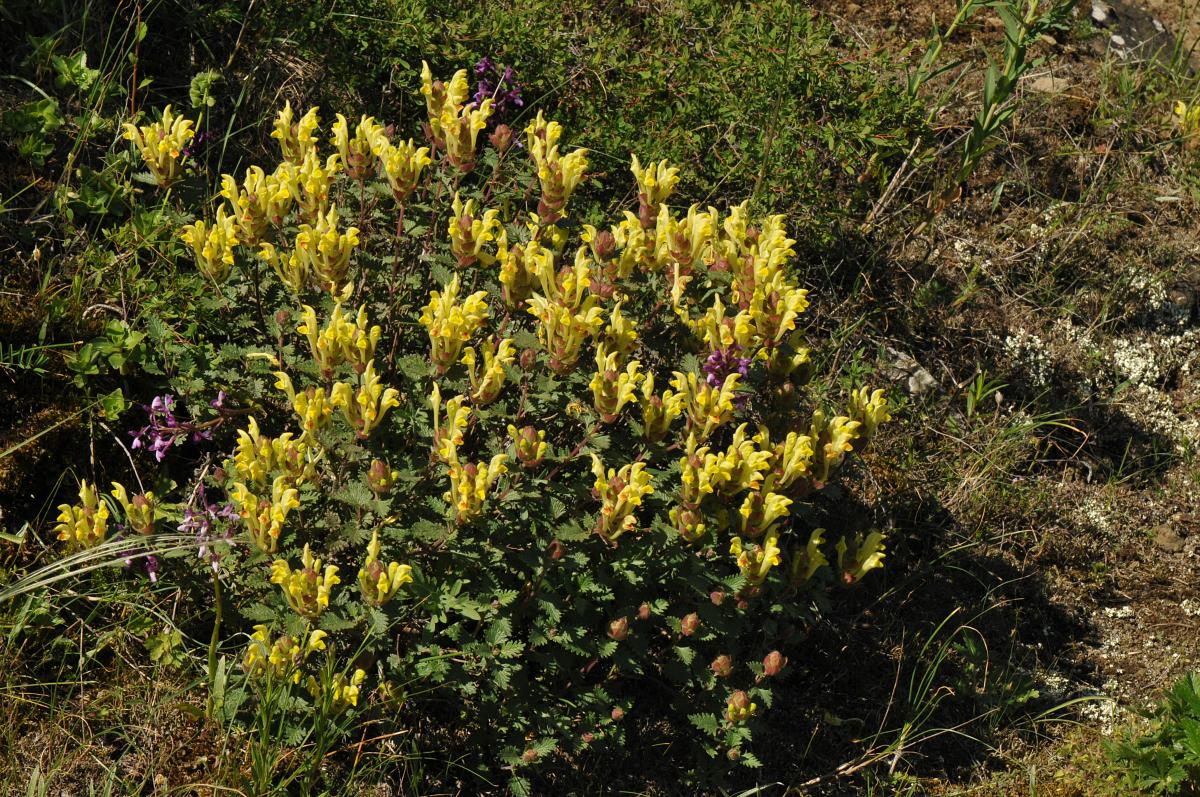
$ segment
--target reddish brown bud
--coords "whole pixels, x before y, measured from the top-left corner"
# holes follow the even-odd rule
[[[615,238],[609,230],[603,230],[597,233],[595,240],[595,252],[598,258],[602,260],[609,260],[615,252],[616,243]]]
[[[727,751],[727,756],[728,760],[733,761],[737,761],[741,757],[741,753],[740,749],[735,747]]]
[[[727,677],[732,674],[733,668],[731,659],[727,654],[723,654],[714,659],[710,666],[710,668],[715,675],[722,678]]]
[[[715,605],[721,606],[725,599],[726,595],[722,590],[714,590],[710,595],[711,602]]]
[[[680,631],[683,636],[692,636],[699,628],[701,623],[698,613],[690,613],[683,618],[681,622],[681,627]]]
[[[376,459],[371,463],[367,478],[369,488],[377,495],[381,495],[387,492],[392,487],[392,473],[389,467],[382,460]]]
[[[278,326],[282,327],[287,324],[290,316],[289,311],[282,309],[275,312],[274,318]]]
[[[563,556],[565,549],[562,543],[558,540],[554,538],[547,547],[551,560],[558,561]]]
[[[538,752],[534,749],[531,748],[524,751],[522,758],[523,762],[527,764],[532,764],[538,759]]]
[[[614,707],[611,712],[611,716],[614,721],[621,721],[625,715],[624,710],[620,707]]]
[[[777,675],[787,664],[787,659],[777,650],[769,653],[763,660],[763,676],[770,677]]]
[[[531,348],[527,348],[522,351],[520,355],[519,362],[521,369],[527,371],[532,370],[536,364],[537,360],[537,351]]]
[[[649,619],[651,615],[651,609],[648,603],[643,602],[639,607],[638,616],[639,620],[645,621]]]
[[[590,732],[586,732],[580,737],[584,744],[591,744],[594,740],[594,734]]]
[[[736,690],[730,697],[728,702],[731,707],[741,710],[749,708],[751,702],[748,694],[742,690]]]
[[[511,128],[505,124],[500,124],[496,128],[489,136],[489,140],[492,145],[498,152],[502,154],[508,150],[512,143],[513,135]]]
[[[609,637],[616,641],[622,641],[627,638],[629,629],[629,621],[627,617],[621,617],[610,622],[608,633]]]
[[[224,483],[227,477],[227,473],[223,467],[216,467],[213,472],[213,480],[219,485]]]

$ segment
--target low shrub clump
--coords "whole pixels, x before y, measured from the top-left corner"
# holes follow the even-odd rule
[[[860,388],[831,409],[804,398],[813,363],[800,323],[810,300],[790,269],[794,249],[781,216],[752,219],[745,203],[726,209],[670,206],[679,170],[631,158],[638,203],[608,218],[588,204],[590,153],[565,146],[562,127],[539,114],[519,132],[501,121],[500,90],[471,97],[465,71],[442,83],[424,69],[425,140],[406,139],[369,116],[325,124],[316,107],[299,115],[286,104],[271,128],[281,161],[222,176],[219,195],[188,219],[164,255],[191,259],[211,285],[203,308],[219,333],[191,342],[156,336],[165,372],[181,395],[156,398],[134,444],[156,461],[185,445],[195,466],[178,485],[162,465],[152,491],[81,484],[78,503],[60,506],[59,537],[80,550],[119,545],[158,577],[212,590],[217,621],[208,658],[210,712],[247,723],[249,777],[262,789],[319,779],[326,755],[364,723],[419,728],[430,743],[477,751],[473,766],[510,768],[514,790],[525,790],[524,767],[621,745],[638,717],[667,716],[711,758],[757,765],[750,744],[754,722],[772,707],[772,683],[786,667],[788,647],[833,597],[882,564],[881,533],[827,534],[812,501],[890,417],[884,391]],[[125,126],[171,214],[185,215],[195,187],[183,160],[196,126],[166,109],[157,123]],[[203,559],[154,558],[171,527],[197,538]],[[277,744],[304,747],[309,765],[281,770]]]

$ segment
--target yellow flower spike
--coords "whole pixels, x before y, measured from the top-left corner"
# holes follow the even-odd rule
[[[402,586],[412,582],[411,566],[392,562],[385,566],[379,559],[381,548],[377,530],[375,531],[367,548],[367,556],[363,566],[358,573],[358,582],[365,601],[374,606],[381,606],[397,593]]]
[[[698,507],[674,506],[669,511],[668,516],[675,528],[683,539],[688,542],[698,542],[706,536],[708,527],[704,517]]]
[[[441,407],[442,401],[439,386],[435,383],[432,389],[430,400],[433,410],[434,439],[433,452],[435,459],[448,464],[457,460],[457,449],[463,442],[463,435],[471,416],[471,410],[466,404],[466,396],[458,395],[446,401],[446,423],[441,423]]]
[[[476,218],[474,200],[468,200],[464,205],[457,191],[453,198],[452,207],[453,211],[447,223],[448,232],[451,242],[451,250],[458,260],[459,267],[464,267],[479,262],[486,266],[493,264],[498,257],[484,250],[484,245],[505,237],[502,225],[498,217],[499,211],[493,209],[485,210],[482,217]]]
[[[404,203],[418,185],[422,171],[432,163],[428,147],[417,148],[411,138],[395,145],[387,144],[379,154],[382,167],[396,202]]]
[[[283,635],[273,639],[268,626],[255,624],[242,664],[243,670],[250,679],[266,677],[278,681],[290,680],[294,683],[300,683],[300,667],[309,656],[318,651],[326,650],[326,631],[311,630],[303,647],[294,636]]]
[[[596,370],[590,383],[595,407],[602,423],[613,423],[626,405],[635,401],[637,388],[644,376],[640,371],[640,362],[632,359],[622,372],[618,352],[609,352],[602,343],[597,345],[595,354]]]
[[[455,118],[443,116],[443,128],[446,134],[445,141],[448,160],[463,173],[473,170],[475,163],[478,133],[486,128],[488,118],[493,114],[493,100],[486,97],[477,107],[473,103],[461,109]]]
[[[58,506],[58,522],[55,528],[59,540],[67,541],[72,547],[91,548],[104,541],[107,534],[110,511],[106,503],[102,501],[93,485],[84,480],[80,484],[78,505],[63,504]]]
[[[1176,101],[1173,111],[1177,123],[1185,136],[1194,136],[1200,133],[1200,105],[1190,105],[1182,101]]]
[[[737,565],[749,584],[754,585],[762,584],[772,567],[780,564],[780,549],[778,545],[778,534],[772,530],[765,537],[761,545],[754,543],[744,545],[740,537],[733,537],[731,541],[730,553],[736,557]]]
[[[274,372],[277,379],[275,386],[286,394],[291,405],[300,422],[302,433],[301,440],[309,440],[314,432],[327,427],[331,419],[333,407],[325,390],[311,386],[303,392],[296,392],[290,378],[284,371]]]
[[[568,373],[576,364],[583,344],[600,330],[604,323],[603,310],[594,296],[588,296],[577,305],[578,309],[564,303],[569,297],[556,301],[549,300],[540,294],[534,294],[529,298],[527,311],[541,322],[538,330],[539,340],[548,354],[551,369],[560,374]]]
[[[674,420],[682,414],[684,407],[684,396],[667,389],[661,395],[655,394],[655,379],[653,373],[648,372],[642,384],[642,396],[641,400],[643,435],[648,441],[657,442],[666,437]]]
[[[357,391],[349,384],[340,381],[334,385],[331,391],[331,404],[336,407],[340,407],[348,424],[356,430],[356,434],[359,439],[366,439],[382,421],[389,409],[399,406],[399,393],[395,388],[389,387],[385,388],[374,370],[374,362],[369,362],[361,376]]]
[[[722,485],[723,491],[729,496],[745,490],[760,490],[764,476],[770,469],[774,453],[770,450],[759,450],[754,439],[748,436],[746,432],[748,425],[743,423],[739,426],[726,450],[720,457],[729,475],[729,480]]]
[[[319,327],[314,309],[308,305],[303,305],[302,322],[296,329],[308,339],[314,362],[326,379],[331,378],[335,369],[343,363],[350,363],[357,373],[362,374],[373,358],[376,345],[381,334],[381,327],[376,325],[369,328],[365,305],[360,306],[358,313],[353,321],[343,314],[341,302],[336,302],[325,328]]]
[[[614,305],[609,314],[609,319],[603,333],[605,343],[608,349],[617,353],[622,357],[626,357],[633,353],[637,345],[638,336],[635,325],[630,322],[621,312],[622,302],[618,301]]]
[[[274,121],[271,137],[277,139],[284,159],[298,166],[310,153],[315,155],[317,140],[315,134],[320,123],[319,108],[311,107],[298,122],[294,122],[294,112],[287,100],[284,107]]]
[[[624,465],[620,469],[606,468],[603,462],[596,454],[592,454],[592,472],[595,478],[593,493],[602,504],[595,531],[604,539],[615,543],[621,535],[634,529],[638,523],[634,514],[644,496],[654,493],[650,474],[645,471],[645,463],[639,462]]]
[[[624,211],[622,220],[611,228],[615,243],[620,253],[618,259],[618,273],[628,276],[637,266],[654,267],[659,265],[654,257],[654,247],[653,242],[636,215],[628,211]]]
[[[788,516],[792,500],[778,493],[751,491],[747,495],[739,509],[740,521],[740,535],[745,538],[753,539],[775,533],[778,521]]]
[[[448,84],[433,79],[431,71],[427,63],[422,60],[422,85],[420,91],[426,97],[427,114],[431,136],[440,145],[445,145],[447,134],[459,118],[459,112],[469,93],[469,87],[466,69],[457,71]]]
[[[731,695],[727,702],[726,721],[735,724],[744,722],[756,714],[757,710],[757,704],[751,701],[746,692],[739,690]]]
[[[671,166],[664,160],[656,162],[651,161],[642,167],[636,154],[631,154],[631,170],[636,180],[640,194],[645,196],[643,202],[656,207],[666,202],[674,190],[679,181],[679,169]]]
[[[473,400],[477,406],[485,406],[496,399],[506,380],[505,366],[513,363],[515,359],[515,346],[510,338],[502,339],[497,346],[490,338],[485,340],[481,346],[481,351],[483,362],[481,368],[477,368],[477,358],[475,349],[469,346],[465,348],[461,360],[463,364],[467,365]]]
[[[507,454],[496,454],[489,463],[459,463],[456,458],[449,462],[449,474],[450,488],[443,497],[453,506],[457,523],[467,523],[479,516],[490,489],[501,475],[507,472]]]
[[[564,157],[559,154],[558,141],[562,131],[561,125],[554,121],[547,122],[540,110],[536,119],[526,129],[527,148],[534,162],[541,189],[541,195],[537,212],[543,224],[551,224],[564,217],[566,204],[585,174],[588,164],[586,149],[576,149]]]
[[[304,263],[304,270],[312,275],[321,289],[336,295],[346,281],[351,254],[359,242],[359,230],[355,227],[348,227],[344,233],[338,230],[339,214],[336,207],[331,206],[325,213],[317,218],[315,226],[301,223],[295,239],[295,252]]]
[[[424,307],[419,320],[428,330],[431,346],[431,359],[438,373],[442,374],[459,359],[464,344],[481,326],[490,313],[487,303],[487,291],[481,290],[465,298],[463,302],[458,302],[460,287],[459,277],[455,275],[442,291],[434,290],[430,292],[430,302]]]
[[[539,274],[554,274],[554,256],[552,251],[544,247],[535,239],[526,244],[517,244],[510,249],[506,247],[498,255],[500,270],[499,280],[502,286],[503,298],[508,306],[514,308],[523,306],[532,293],[534,286],[540,281]]]
[[[771,453],[769,471],[765,483],[767,490],[786,490],[798,480],[810,477],[814,451],[812,438],[808,435],[791,432],[779,443],[771,445],[768,429],[764,427],[755,435],[754,440],[759,450]]]
[[[848,414],[850,418],[860,424],[858,431],[860,441],[864,444],[872,438],[880,424],[891,420],[891,416],[888,412],[888,402],[884,390],[878,388],[872,392],[869,388],[865,387],[852,393]]]
[[[359,667],[348,680],[341,672],[334,675],[330,687],[330,709],[335,712],[343,711],[348,707],[356,706],[360,693],[360,688],[366,677],[365,671]],[[319,688],[314,696],[320,696]],[[311,684],[315,685],[315,680],[310,680]]]
[[[242,482],[236,482],[231,485],[229,494],[253,542],[262,552],[271,553],[277,551],[278,540],[287,517],[291,510],[299,507],[298,490],[290,485],[286,476],[275,477],[269,499],[258,496]]]
[[[732,465],[722,457],[710,452],[709,446],[700,446],[694,431],[689,433],[686,442],[684,456],[680,459],[681,475],[681,489],[680,498],[683,504],[690,507],[698,506],[705,496],[710,494],[731,480]]]
[[[254,626],[254,632],[251,636],[241,667],[248,677],[255,678],[264,675],[267,670],[271,639],[269,630],[266,625],[259,624]]]
[[[819,487],[827,483],[833,474],[842,463],[846,454],[854,450],[855,444],[859,438],[860,422],[843,416],[837,416],[829,420],[822,411],[818,410],[814,412],[809,434],[810,438],[815,441],[813,461],[811,468],[813,483]]]
[[[172,113],[172,106],[168,105],[164,109],[161,121],[139,127],[131,123],[123,124],[123,137],[133,142],[158,185],[165,188],[179,178],[182,170],[181,153],[195,135],[194,122]]]
[[[303,549],[300,569],[294,571],[285,559],[277,559],[272,563],[271,582],[279,585],[290,608],[298,614],[308,619],[316,619],[328,609],[332,588],[340,582],[337,566],[329,565],[322,568],[322,561],[312,554],[308,544]]]
[[[305,289],[310,277],[307,259],[302,257],[294,250],[281,252],[272,244],[263,241],[257,256],[270,265],[284,286],[295,295],[302,293]]]
[[[294,180],[290,185],[303,218],[312,223],[327,212],[330,206],[329,193],[335,178],[341,167],[339,154],[330,155],[323,163],[315,148],[307,153],[296,168]]]
[[[268,483],[269,474],[274,470],[282,470],[294,487],[313,477],[315,463],[311,448],[303,441],[295,440],[290,432],[273,439],[262,435],[255,418],[250,416],[247,429],[238,430],[234,454],[227,467],[234,481],[250,482],[263,489]]]
[[[239,243],[235,218],[226,214],[224,205],[218,207],[215,220],[210,228],[202,219],[186,226],[181,230],[180,238],[191,247],[198,269],[207,277],[217,283],[223,282],[227,279],[234,264],[233,247]]]
[[[306,657],[316,652],[326,650],[327,646],[325,640],[328,635],[324,630],[312,629],[309,633],[304,649]]]
[[[748,311],[742,311],[732,318],[726,315],[726,308],[719,295],[713,298],[713,304],[700,319],[694,321],[686,320],[693,333],[704,343],[710,352],[723,351],[736,346],[748,352],[762,343],[755,335],[756,331],[752,314]]]
[[[793,586],[800,586],[809,581],[819,568],[830,563],[821,550],[821,546],[825,542],[824,537],[825,529],[819,528],[813,531],[806,546],[802,549],[797,549],[792,558],[792,573],[791,578]]]
[[[675,372],[671,383],[682,396],[688,416],[689,429],[696,431],[699,441],[706,440],[716,428],[731,420],[736,409],[735,402],[737,388],[741,377],[737,372],[727,375],[721,387],[716,389],[693,373]]]
[[[134,531],[141,534],[149,534],[153,532],[154,522],[155,500],[153,492],[136,495],[130,499],[124,486],[117,482],[112,482],[112,495],[121,506],[126,515],[127,525]]]
[[[837,557],[837,564],[843,582],[848,585],[857,582],[871,570],[882,567],[885,554],[882,533],[871,530],[865,538],[860,534],[855,537],[852,544],[847,545],[846,538],[842,538],[836,545]]]
[[[336,149],[351,179],[359,181],[365,180],[373,176],[378,154],[376,142],[384,132],[384,128],[372,116],[362,115],[357,125],[353,137],[350,135],[348,122],[342,114],[337,113],[337,120],[332,127],[331,145]]]

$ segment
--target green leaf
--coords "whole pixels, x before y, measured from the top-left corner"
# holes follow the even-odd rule
[[[694,727],[711,736],[715,736],[718,732],[719,724],[718,718],[712,713],[697,714],[688,715],[688,719]]]

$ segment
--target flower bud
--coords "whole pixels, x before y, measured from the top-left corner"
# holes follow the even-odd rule
[[[687,615],[682,619],[680,631],[683,636],[692,636],[699,628],[701,623],[698,614],[693,612]]]
[[[735,748],[730,748],[727,752],[727,756],[728,760],[733,761],[737,761],[741,756],[741,752],[739,748],[733,747]]]
[[[392,488],[399,473],[389,468],[386,463],[378,459],[374,459],[371,464],[367,478],[369,488],[378,496],[385,494]]]
[[[770,677],[777,675],[787,664],[787,660],[779,651],[775,650],[766,655],[763,661],[763,676]]]
[[[724,592],[720,590],[713,590],[710,595],[710,599],[713,604],[719,606],[723,604],[726,596]]]
[[[594,734],[590,732],[585,732],[581,737],[582,742],[585,744],[591,744],[594,740]]]
[[[732,674],[733,668],[731,658],[726,654],[722,654],[712,661],[710,668],[715,675],[722,678],[727,677]]]
[[[608,633],[609,637],[616,641],[622,641],[628,637],[629,621],[627,617],[621,617],[610,622]]]
[[[534,749],[531,748],[524,751],[522,758],[523,762],[527,764],[532,764],[538,759],[538,752]]]
[[[493,147],[501,154],[505,153],[511,145],[513,140],[513,134],[511,128],[505,124],[499,124],[489,136],[489,140]]]
[[[562,543],[558,540],[554,539],[549,544],[547,548],[552,561],[558,561],[563,556],[565,549]]]
[[[597,233],[595,240],[595,253],[598,258],[602,260],[610,260],[615,253],[616,243],[614,235],[608,230],[602,230]]]
[[[621,721],[625,715],[624,710],[620,707],[613,707],[611,714],[611,718],[615,721]]]
[[[283,327],[288,323],[290,316],[289,312],[285,309],[281,309],[276,311],[274,318],[278,326]]]
[[[528,347],[521,352],[519,360],[519,364],[522,370],[529,371],[533,369],[537,362],[537,350]]]
[[[221,467],[218,467],[213,470],[213,479],[216,484],[219,485],[223,484],[227,478],[227,473],[225,469]]]
[[[643,602],[639,607],[638,616],[639,620],[645,621],[649,619],[651,615],[651,609],[648,603]]]

